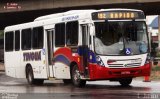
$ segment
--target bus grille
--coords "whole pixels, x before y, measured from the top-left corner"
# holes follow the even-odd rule
[[[140,59],[132,59],[130,60],[113,60],[116,62],[110,63],[107,65],[111,68],[126,68],[137,67],[141,66],[141,64],[142,60]]]

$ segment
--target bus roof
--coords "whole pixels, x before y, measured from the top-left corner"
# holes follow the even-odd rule
[[[42,16],[39,17],[34,20],[35,21],[37,21],[49,19],[57,17],[60,17],[70,15],[84,13],[89,13],[101,11],[108,11],[121,10],[134,11],[139,11],[143,12],[141,10],[131,9],[121,9],[123,8],[119,9],[118,8],[116,9],[108,9],[94,10],[72,10],[65,12],[61,13],[53,14]]]
[[[96,10],[71,10],[66,12],[61,13],[53,14],[42,16],[39,17],[34,20],[35,21],[39,21],[53,18],[57,17],[61,17],[69,15],[77,14],[84,13],[90,13]]]
[[[42,16],[41,16],[37,18],[32,22],[25,23],[16,25],[8,26],[5,28],[5,31],[11,31],[21,29],[33,27],[42,26],[45,24],[50,24],[54,22],[57,23],[54,21],[57,21],[57,19],[61,19],[60,18],[69,16],[74,15],[79,15],[81,18],[83,15],[83,18],[88,18],[90,16],[91,18],[91,13],[95,12],[104,11],[118,11],[116,10],[121,11],[126,11],[124,10],[129,11],[138,11],[143,12],[142,10],[132,9],[127,9],[117,8],[115,9],[108,9],[92,10],[72,10],[65,12],[53,14]]]

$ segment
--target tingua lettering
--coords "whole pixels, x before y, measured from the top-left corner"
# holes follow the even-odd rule
[[[41,51],[37,51],[39,52],[27,52],[23,53],[23,61],[37,61],[41,60]]]

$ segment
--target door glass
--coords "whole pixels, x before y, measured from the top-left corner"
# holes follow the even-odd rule
[[[88,38],[87,40],[88,36],[88,26],[86,25],[82,25],[82,45],[88,45]]]
[[[88,75],[88,73],[86,69],[86,68],[88,65],[88,41],[89,43],[88,36],[88,25],[81,25],[82,33],[82,48],[83,52],[82,56],[83,60],[82,58],[82,63],[84,67],[84,74],[87,75]]]
[[[51,65],[52,65],[53,51],[53,30],[47,30],[47,40],[48,54],[48,64]]]

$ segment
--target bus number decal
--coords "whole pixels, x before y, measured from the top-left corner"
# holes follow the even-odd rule
[[[41,60],[41,51],[37,51],[39,52],[27,52],[23,53],[23,60],[26,61],[37,61]]]

